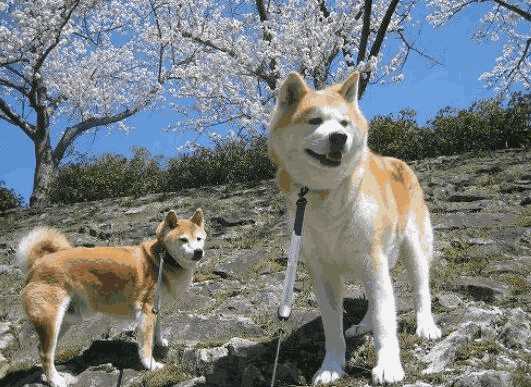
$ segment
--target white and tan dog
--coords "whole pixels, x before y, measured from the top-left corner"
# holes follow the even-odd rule
[[[178,219],[174,211],[170,211],[156,229],[156,239],[144,242],[137,246],[105,247],[86,248],[72,247],[63,234],[51,228],[36,228],[20,241],[17,252],[17,260],[28,269],[26,283],[22,293],[23,306],[39,337],[39,352],[46,380],[53,387],[63,387],[75,381],[70,375],[60,375],[54,365],[55,351],[58,338],[71,322],[87,317],[94,313],[102,313],[122,318],[135,318],[141,363],[148,369],[157,369],[164,366],[152,358],[152,347],[154,335],[158,345],[167,346],[167,342],[161,335],[154,312],[155,294],[160,258],[164,257],[162,285],[165,291],[178,297],[182,296],[191,283],[195,265],[204,255],[205,230],[203,212],[199,208],[190,219]]]
[[[354,73],[343,83],[318,91],[311,90],[297,73],[291,73],[281,87],[270,127],[269,142],[270,156],[278,168],[277,179],[280,189],[288,194],[290,212],[294,210],[298,191],[303,185],[310,189],[303,231],[304,236],[303,257],[312,274],[314,288],[320,307],[325,334],[326,354],[322,365],[313,378],[313,384],[328,384],[343,376],[346,350],[343,329],[343,301],[344,279],[361,281],[365,287],[369,305],[367,313],[361,322],[346,331],[346,335],[355,335],[373,331],[378,359],[372,373],[374,383],[394,383],[404,378],[397,335],[396,310],[390,271],[399,256],[405,259],[416,302],[417,335],[430,339],[440,338],[441,333],[432,316],[429,283],[429,265],[432,255],[432,232],[429,213],[423,198],[423,192],[412,170],[403,162],[397,159],[375,155],[367,146],[368,125],[358,106],[358,73]]]

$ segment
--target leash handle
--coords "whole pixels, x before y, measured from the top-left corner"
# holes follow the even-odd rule
[[[307,201],[304,197],[308,191],[308,187],[302,187],[299,193],[299,198],[296,203],[296,211],[294,225],[288,255],[288,262],[281,300],[279,307],[277,311],[277,316],[279,320],[284,321],[288,319],[291,313],[293,297],[293,290],[296,277],[296,273],[298,260],[302,246],[302,231],[304,215]]]

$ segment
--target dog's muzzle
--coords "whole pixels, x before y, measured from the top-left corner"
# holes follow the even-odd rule
[[[344,150],[347,139],[347,135],[343,133],[339,132],[334,132],[329,135],[330,148],[330,152],[327,154],[320,154],[310,149],[305,149],[306,153],[317,160],[323,165],[333,167],[340,166],[343,154],[342,151]]]
[[[193,251],[195,252],[194,253],[192,259],[194,261],[199,261],[203,256],[203,250],[201,249],[197,249]]]

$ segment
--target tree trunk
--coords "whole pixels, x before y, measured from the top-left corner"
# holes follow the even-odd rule
[[[47,135],[45,138],[39,141],[35,141],[35,153],[36,165],[34,175],[33,191],[30,200],[30,207],[35,208],[41,208],[45,206],[49,203],[49,192],[51,184],[57,172],[57,164],[54,159],[49,137]]]

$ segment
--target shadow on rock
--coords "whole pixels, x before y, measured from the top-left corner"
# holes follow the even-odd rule
[[[56,366],[59,372],[67,372],[74,375],[78,375],[89,368],[98,366],[111,364],[113,368],[120,369],[132,369],[138,371],[144,370],[138,354],[138,347],[136,343],[132,341],[118,340],[95,340],[90,347],[78,356],[74,357],[67,361],[61,363],[56,361]],[[0,382],[0,386],[21,387],[27,384],[38,383],[42,383],[41,375],[43,370],[39,367],[34,367],[30,369],[17,371],[7,374]],[[167,353],[167,349],[155,348],[155,358],[158,359],[165,357]]]
[[[230,386],[253,387],[269,386],[270,382],[277,343],[277,339],[240,349],[228,346],[228,354],[213,362],[205,369],[196,371],[206,375],[206,386],[211,387]],[[324,356],[324,336],[321,319],[320,316],[304,324],[299,328],[291,332],[282,340],[277,375],[276,386],[289,385],[303,385],[311,383],[311,378],[320,366]],[[367,308],[367,301],[358,299],[344,299],[344,323],[345,329],[358,322],[363,318]],[[358,338],[348,339],[347,346],[348,351],[356,350],[364,340]],[[358,368],[347,369],[347,373],[366,377],[370,376],[365,369]],[[351,355],[349,351],[347,358]]]

